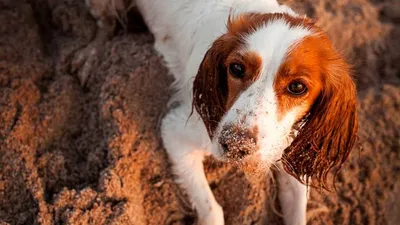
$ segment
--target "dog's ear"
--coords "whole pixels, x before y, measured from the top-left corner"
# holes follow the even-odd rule
[[[305,123],[292,143],[285,151],[284,156],[285,170],[302,181],[309,178],[316,179],[322,187],[326,187],[327,175],[330,170],[337,166],[339,169],[347,158],[357,139],[357,131],[358,127],[356,89],[355,85],[350,75],[349,66],[340,55],[331,58],[322,67],[322,90],[313,105],[309,113],[305,119]]]
[[[226,103],[228,91],[227,78],[227,70],[224,63],[230,52],[234,49],[237,44],[235,38],[228,34],[225,34],[215,41],[205,55],[201,63],[194,81],[193,88],[193,105],[194,107],[200,115],[211,138],[214,132],[217,127],[219,122],[224,114],[226,109]]]

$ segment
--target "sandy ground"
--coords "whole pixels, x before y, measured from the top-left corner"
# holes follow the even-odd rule
[[[95,38],[98,31],[95,22],[80,0],[0,0],[0,224],[42,224],[46,225],[55,224],[194,224],[196,218],[185,197],[174,183],[158,133],[159,120],[165,111],[170,92],[167,87],[172,81],[152,46],[152,36],[145,32],[128,32],[120,30],[111,38]],[[360,140],[337,179],[337,192],[312,192],[308,207],[309,224],[387,224],[394,225],[400,222],[400,1],[396,0],[321,0],[287,1],[294,9],[316,19],[335,42],[355,64],[360,104]],[[276,187],[262,175],[249,178],[241,170],[209,160],[207,164],[207,175],[217,199],[225,208],[226,224],[281,224],[281,218],[273,212],[280,209],[273,197]],[[85,85],[81,85],[78,78],[90,74]]]

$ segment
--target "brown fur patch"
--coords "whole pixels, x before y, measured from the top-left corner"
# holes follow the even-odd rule
[[[256,53],[252,52],[247,52],[243,54],[244,55],[240,54],[234,53],[229,56],[225,63],[225,67],[227,68],[227,72],[228,94],[226,108],[229,109],[233,104],[239,95],[244,91],[252,84],[257,80],[260,74],[262,64],[262,60],[260,56]],[[230,74],[229,65],[233,63],[238,63],[244,65],[245,69],[245,74],[243,78],[239,79],[234,77]]]
[[[295,107],[302,107],[302,112],[298,114],[297,120],[301,119],[307,113],[322,89],[322,80],[324,79],[321,75],[321,68],[324,67],[325,59],[321,57],[320,52],[324,45],[329,44],[317,36],[308,36],[299,43],[296,44],[287,56],[285,62],[282,63],[276,75],[274,82],[274,89],[277,96],[278,104],[278,119],[280,120],[291,110]],[[289,84],[295,81],[298,81],[306,85],[308,91],[303,95],[294,95],[289,92],[288,89]]]
[[[326,187],[326,180],[328,172],[338,165],[339,169],[348,156],[355,142],[357,135],[358,123],[356,109],[356,90],[355,85],[350,75],[350,67],[345,61],[334,49],[327,36],[321,32],[318,35],[306,37],[291,52],[280,68],[274,84],[279,104],[279,111],[282,115],[295,106],[303,107],[303,113],[299,115],[298,121],[306,114],[306,124],[300,129],[299,133],[290,146],[285,150],[283,162],[287,171],[300,180],[314,177],[322,187]],[[303,96],[293,96],[286,91],[289,83],[294,80],[300,80],[308,86],[308,93]]]
[[[232,52],[236,51],[243,42],[239,37],[230,35],[228,32],[215,41],[212,46],[207,52],[199,68],[199,70],[195,78],[193,86],[193,105],[201,117],[207,129],[210,138],[212,138],[217,127],[222,117],[229,108],[227,108],[227,101],[229,94],[228,92],[227,69],[225,65],[225,61]],[[235,87],[231,85],[231,89],[235,91]]]

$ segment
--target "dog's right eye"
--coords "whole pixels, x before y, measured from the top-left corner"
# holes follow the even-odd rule
[[[240,79],[244,77],[245,73],[245,69],[244,65],[237,63],[233,63],[229,65],[229,69],[230,73],[234,78],[238,78]]]
[[[307,89],[307,86],[304,84],[298,81],[296,81],[291,83],[290,83],[287,89],[288,89],[289,92],[293,95],[301,95],[305,93],[306,93]]]

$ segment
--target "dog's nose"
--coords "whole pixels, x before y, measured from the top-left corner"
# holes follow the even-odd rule
[[[233,124],[229,125],[225,125],[222,130],[218,141],[222,147],[227,157],[233,159],[241,159],[248,155],[250,155],[257,151],[258,146],[257,145],[257,141],[258,127],[253,127],[244,129],[236,125]]]

